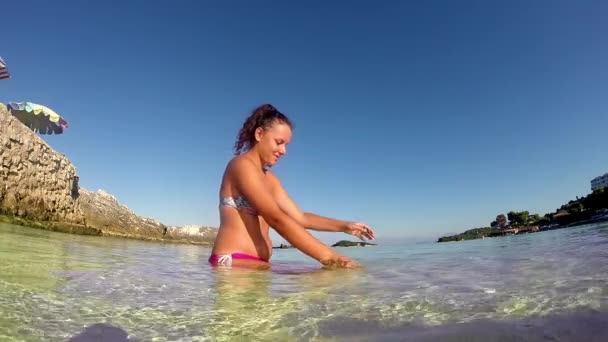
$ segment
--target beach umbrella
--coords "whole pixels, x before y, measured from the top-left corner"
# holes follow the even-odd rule
[[[4,61],[0,56],[0,80],[10,78],[10,73],[9,75],[8,69]]]
[[[68,123],[58,114],[49,108],[42,105],[29,102],[10,102],[7,107],[10,113],[36,133],[45,134],[63,134],[64,129],[68,127]]]

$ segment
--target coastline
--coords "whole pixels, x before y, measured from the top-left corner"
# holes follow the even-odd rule
[[[438,239],[437,243],[452,242],[456,242],[489,238],[503,237],[505,236],[525,234],[538,233],[555,230],[580,227],[581,226],[598,223],[608,222],[608,216],[598,218],[579,221],[561,225],[549,225],[540,227],[536,226],[527,226],[501,230],[495,229],[486,235],[482,234],[477,237],[471,238],[465,238],[464,236],[467,232],[451,236],[443,237]]]
[[[196,245],[207,247],[213,247],[213,241],[198,240],[189,239],[185,237],[179,238],[169,235],[164,238],[152,237],[107,231],[97,228],[84,225],[64,222],[44,221],[34,220],[10,215],[0,214],[0,223],[4,223],[55,232],[78,235],[121,238],[144,241],[151,242]]]

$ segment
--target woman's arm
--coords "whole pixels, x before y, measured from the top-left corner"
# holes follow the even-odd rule
[[[273,185],[272,193],[279,207],[286,213],[304,227],[312,230],[332,232],[344,232],[362,238],[373,239],[375,235],[374,231],[366,224],[335,219],[319,215],[314,213],[302,211],[294,201],[290,197],[276,176],[269,172]]]
[[[346,257],[340,256],[327,246],[314,237],[295,220],[281,210],[274,199],[268,187],[264,185],[263,173],[252,163],[242,158],[235,158],[231,163],[230,167],[234,177],[235,184],[239,191],[268,223],[272,227],[285,239],[294,247],[325,265],[333,265],[337,262],[341,267],[352,267],[357,265]]]
[[[318,231],[341,232],[345,232],[349,223],[349,222],[326,217],[309,212],[302,212],[302,217],[303,225],[307,228]],[[283,201],[289,201],[293,203],[294,202],[289,199]],[[295,206],[295,202],[293,205]],[[284,205],[287,207],[288,205]]]

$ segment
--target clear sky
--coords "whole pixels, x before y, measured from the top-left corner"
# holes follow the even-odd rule
[[[297,2],[263,1],[19,1],[2,2],[0,55],[6,60],[13,79],[0,82],[0,102],[29,101],[47,105],[65,117],[70,126],[64,135],[42,137],[75,164],[83,187],[90,190],[104,189],[140,215],[155,218],[167,224],[218,225],[218,187],[225,164],[231,157],[236,133],[250,110],[262,103],[271,102],[295,122],[294,136],[287,155],[274,169],[302,209],[333,217],[365,221],[375,228],[379,238],[434,239],[441,235],[490,224],[497,214],[520,209],[543,215],[573,198],[590,193],[590,179],[608,171],[608,3],[604,1],[389,1]],[[318,235],[327,242],[343,237]]]

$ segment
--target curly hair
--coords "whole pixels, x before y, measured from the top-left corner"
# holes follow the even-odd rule
[[[235,155],[238,155],[250,149],[256,143],[255,136],[255,132],[258,127],[261,127],[265,129],[271,127],[276,122],[287,124],[293,130],[293,125],[286,115],[277,110],[272,104],[264,104],[253,110],[253,111],[243,124],[237,135],[237,139],[234,148]]]

